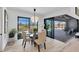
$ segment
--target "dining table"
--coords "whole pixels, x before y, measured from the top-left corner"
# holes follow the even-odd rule
[[[33,33],[25,31],[27,36],[30,38],[31,38],[31,44],[33,45],[34,44],[34,40],[38,38],[38,33]]]

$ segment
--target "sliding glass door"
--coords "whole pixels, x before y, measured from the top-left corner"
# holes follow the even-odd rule
[[[44,19],[44,21],[46,32],[47,36],[53,38],[57,38],[61,36],[63,35],[60,35],[62,32],[64,32],[66,24],[66,22],[64,21],[58,20],[54,18],[46,18],[48,19]],[[59,33],[60,33],[60,34],[59,34]]]
[[[48,37],[54,38],[54,23],[53,19],[49,18],[44,20],[45,25],[46,33]]]

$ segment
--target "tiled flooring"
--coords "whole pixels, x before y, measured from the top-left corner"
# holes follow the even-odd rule
[[[60,52],[71,51],[76,52],[74,51],[79,51],[79,46],[78,48],[79,44],[79,40],[74,38],[72,38],[66,43],[64,43],[60,41],[54,39],[46,38],[46,48],[47,46],[46,51],[42,46],[41,48],[41,52]],[[23,48],[22,45],[22,40],[17,40],[14,44],[10,45],[7,45],[4,51],[5,52],[38,52],[38,51],[37,47],[35,47],[28,42],[26,45],[26,48]]]

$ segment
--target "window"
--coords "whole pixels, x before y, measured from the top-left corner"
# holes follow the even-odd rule
[[[55,23],[55,29],[57,29],[64,30],[66,25],[66,22],[64,21],[54,21]]]
[[[18,16],[18,24],[17,28],[18,26],[18,31],[29,31],[30,29],[30,18],[26,17],[22,17]]]

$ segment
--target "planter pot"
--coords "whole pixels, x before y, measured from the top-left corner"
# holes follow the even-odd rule
[[[12,38],[16,35],[14,33],[9,33],[9,38]]]

